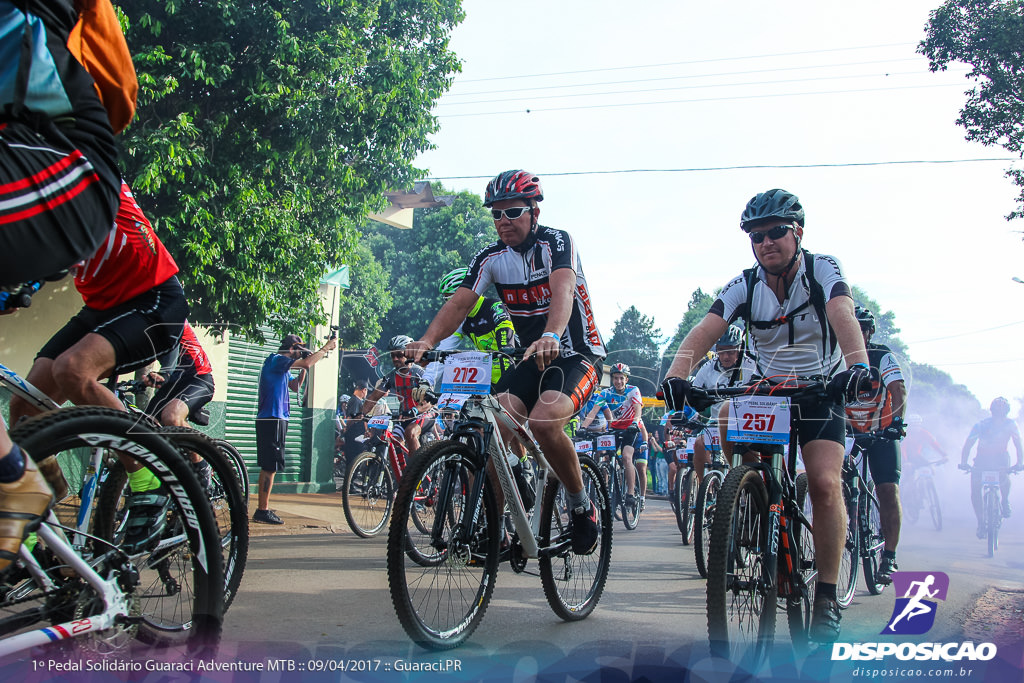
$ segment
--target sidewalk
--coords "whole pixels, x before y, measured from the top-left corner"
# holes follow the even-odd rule
[[[320,493],[294,494],[271,494],[270,506],[284,522],[283,526],[252,522],[251,517],[257,506],[256,494],[251,495],[249,501],[250,535],[254,537],[276,535],[339,533],[352,534],[344,515],[341,492],[324,494]],[[665,496],[655,495],[648,495],[648,500],[666,500]]]
[[[339,533],[351,533],[344,515],[341,492],[325,494],[314,493],[302,494],[271,494],[270,506],[284,522],[283,526],[252,522],[251,517],[257,506],[257,498],[255,494],[251,495],[249,501],[250,535],[254,537],[276,535]]]

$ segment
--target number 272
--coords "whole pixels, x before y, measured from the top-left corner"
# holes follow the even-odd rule
[[[478,373],[478,368],[472,367],[456,367],[454,370],[454,381],[457,382],[473,383],[476,381]]]

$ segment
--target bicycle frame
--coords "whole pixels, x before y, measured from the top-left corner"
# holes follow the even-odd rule
[[[68,541],[51,510],[47,523],[40,525],[37,534],[50,550],[91,587],[103,599],[104,609],[100,614],[59,624],[44,627],[6,638],[0,638],[0,658],[57,641],[78,637],[112,628],[119,619],[127,618],[129,614],[128,598],[117,585],[117,576],[104,580],[75,550]],[[45,590],[54,587],[23,544],[18,555],[29,569],[39,588]]]
[[[482,456],[480,476],[475,477],[470,488],[464,515],[472,515],[467,519],[461,520],[456,533],[460,540],[467,541],[480,513],[484,482],[487,477],[487,462],[492,461],[520,543],[527,558],[537,559],[544,553],[558,554],[562,547],[540,549],[537,540],[541,521],[539,514],[530,515],[526,510],[516,485],[508,458],[511,452],[509,445],[502,437],[499,424],[508,428],[514,440],[522,444],[537,463],[537,473],[535,481],[535,498],[538,508],[550,468],[538,445],[526,429],[507,413],[493,395],[475,395],[466,403],[465,414],[469,417],[458,422],[453,430],[452,439],[471,442]],[[457,477],[445,476],[442,480],[442,489],[439,495],[439,500],[447,500]],[[436,515],[434,537],[440,537],[444,520],[442,515]]]

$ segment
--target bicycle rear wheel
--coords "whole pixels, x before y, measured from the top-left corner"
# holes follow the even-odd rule
[[[477,454],[466,444],[450,440],[441,440],[422,447],[411,460],[400,482],[394,514],[389,529],[387,557],[388,579],[393,606],[404,630],[415,643],[427,649],[442,650],[457,647],[469,637],[482,620],[493,592],[498,566],[498,552],[502,526],[495,498],[488,482],[483,483],[481,509],[477,514],[465,509],[464,481],[474,482],[476,477],[483,476]],[[412,517],[417,492],[428,473],[441,473],[430,533],[423,534]],[[408,551],[410,547],[431,560],[424,563],[413,558]],[[475,518],[475,527],[465,534],[461,527]]]
[[[880,512],[874,496],[875,489],[874,482],[869,481],[866,485],[867,489],[861,492],[859,502],[858,511],[860,519],[860,539],[862,562],[865,583],[871,595],[880,595],[884,590],[886,584],[880,583],[877,578],[882,554],[884,547],[884,538],[881,531]]]
[[[934,486],[934,484],[930,479],[925,482],[923,489],[924,506],[928,509],[933,525],[936,531],[942,531],[942,514],[940,504],[940,499]]]
[[[368,538],[378,535],[385,527],[391,515],[394,497],[394,479],[390,467],[377,452],[368,451],[359,455],[352,463],[347,472],[342,493],[344,513],[350,527],[355,534],[363,538]]]
[[[708,563],[707,606],[708,631],[712,655],[740,663],[747,670],[753,672],[759,668],[774,639],[775,632],[778,588],[776,583],[765,581],[764,551],[768,540],[768,506],[767,491],[759,471],[746,465],[731,469],[723,482],[712,527]]]
[[[689,468],[678,483],[679,487],[677,491],[678,501],[678,518],[683,544],[688,545],[693,541],[696,516],[696,501],[698,490],[697,478],[694,470]]]
[[[587,617],[595,608],[603,592],[609,571],[612,545],[612,519],[607,493],[599,474],[596,463],[588,456],[580,456],[580,463],[584,489],[598,509],[599,539],[597,548],[590,555],[578,555],[572,552],[570,528],[571,512],[563,501],[567,497],[558,495],[561,485],[555,478],[549,478],[545,487],[539,534],[539,543],[542,549],[559,548],[555,554],[542,554],[539,560],[539,569],[544,593],[550,607],[563,620],[576,621]]]
[[[221,450],[235,469],[238,482],[242,492],[243,497],[247,502],[250,492],[250,485],[247,468],[243,458],[236,448],[229,441],[222,439],[213,439],[213,441]]]
[[[98,407],[74,407],[56,411],[23,421],[11,432],[12,438],[37,459],[79,448],[108,448],[129,456],[149,469],[159,481],[169,503],[164,532],[146,550],[128,557],[139,577],[131,596],[140,619],[137,635],[141,640],[161,644],[185,644],[193,651],[216,647],[219,640],[224,606],[224,576],[219,534],[212,510],[205,493],[190,466],[166,439],[151,429],[139,429],[139,419],[124,412]],[[93,529],[98,532],[112,529],[113,504],[100,501],[93,517]],[[113,548],[120,543],[118,534],[101,536]]]
[[[225,579],[224,611],[228,609],[237,593],[246,566],[249,543],[249,519],[247,511],[247,498],[243,495],[236,464],[232,462],[221,444],[188,427],[164,427],[160,430],[187,458],[190,451],[196,451],[211,467],[211,480],[207,494],[217,522],[222,547]]]
[[[707,560],[710,546],[711,528],[713,522],[718,499],[721,490],[723,475],[718,469],[706,472],[702,483],[698,492],[696,508],[698,512],[694,526],[694,546],[696,566],[701,577],[707,578]]]
[[[986,536],[987,540],[987,557],[994,557],[994,553],[998,548],[998,534],[1001,521],[1001,511],[998,498],[994,491],[989,490],[984,494],[983,503],[983,507],[985,515],[987,532]]]

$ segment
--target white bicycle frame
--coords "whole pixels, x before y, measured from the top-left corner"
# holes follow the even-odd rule
[[[46,546],[69,568],[78,574],[97,594],[103,600],[104,608],[100,614],[45,627],[0,639],[0,658],[57,641],[84,636],[91,633],[105,630],[114,626],[118,618],[129,616],[128,596],[117,586],[117,576],[108,580],[101,577],[72,547],[60,527],[56,525],[56,518],[51,511],[47,522],[40,526],[37,533]],[[21,589],[25,590],[50,590],[55,586],[23,544],[18,554],[32,576]],[[17,585],[12,591],[19,591]]]
[[[511,433],[513,438],[521,443],[537,463],[535,482],[535,513],[539,510],[548,472],[552,469],[529,431],[504,410],[495,396],[488,395],[474,395],[467,403],[467,415],[484,420],[492,426],[492,438],[489,448],[502,491],[521,545],[527,557],[534,559],[539,558],[539,547],[536,540],[539,533],[540,515],[527,513],[507,459],[512,453],[498,426],[502,423]]]

